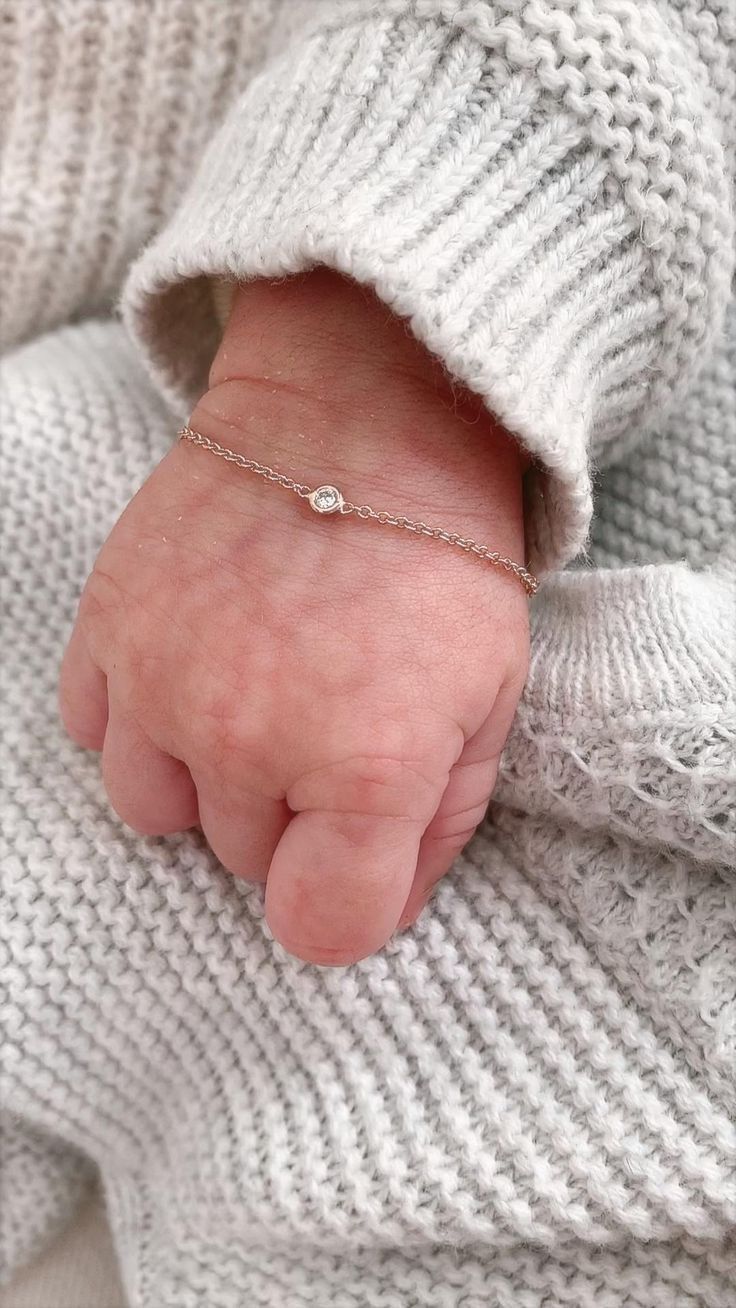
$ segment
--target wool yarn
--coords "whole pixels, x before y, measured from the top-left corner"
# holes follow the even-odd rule
[[[736,604],[729,548],[736,387],[734,318],[726,315],[733,255],[734,15],[730,0],[416,0],[320,5],[200,0],[82,0],[5,0],[9,101],[1,186],[5,353],[0,398],[3,474],[3,927],[0,933],[0,1010],[3,1022],[0,1253],[6,1281],[52,1235],[99,1175],[130,1308],[675,1308],[726,1308],[736,1293],[736,880],[733,876]],[[123,829],[107,807],[96,759],[75,748],[56,725],[57,666],[82,582],[117,514],[166,449],[207,369],[223,280],[292,272],[322,260],[372,285],[457,376],[483,394],[535,456],[527,530],[546,579],[532,606],[532,665],[488,818],[416,927],[350,970],[319,970],[286,956],[266,930],[260,891],[229,878],[194,835],[147,841]],[[152,239],[122,291],[125,326],[106,311],[140,243]]]

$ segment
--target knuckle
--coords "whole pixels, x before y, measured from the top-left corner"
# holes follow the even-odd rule
[[[246,705],[236,689],[220,688],[217,693],[197,687],[184,698],[176,716],[176,733],[180,757],[184,758],[194,774],[217,796],[219,807],[237,821],[244,795],[282,800],[281,751],[275,745],[274,715],[251,699]]]
[[[488,804],[488,798],[484,799],[461,812],[444,814],[433,821],[427,833],[430,839],[436,843],[462,849],[472,837],[484,818]]]
[[[96,565],[87,581],[79,601],[77,621],[86,641],[88,647],[95,661],[102,663],[105,650],[114,631],[117,614],[125,602],[124,592],[118,582],[109,574]]]
[[[304,776],[288,790],[287,801],[295,811],[317,809],[361,816],[429,819],[436,808],[441,787],[427,766],[399,757],[380,755],[356,755],[318,768]]]
[[[196,712],[189,715],[189,730],[192,742],[191,749],[194,759],[206,761],[207,771],[223,778],[242,773],[244,763],[250,752],[250,744],[247,732],[240,721],[236,709],[229,695],[214,702],[201,703]]]
[[[162,821],[157,812],[155,804],[146,798],[132,794],[127,787],[107,775],[103,756],[103,778],[110,805],[123,823],[137,834],[149,837],[167,834],[172,830],[169,825]]]
[[[97,564],[93,569],[88,579],[81,597],[79,609],[79,618],[85,626],[92,626],[108,619],[119,608],[121,596],[120,586],[114,578]]]
[[[59,712],[64,729],[74,743],[82,749],[99,752],[102,748],[104,739],[104,725],[97,727],[89,723],[71,700],[68,693],[62,684],[59,694]]]
[[[111,807],[122,822],[138,834],[145,835],[154,835],[159,834],[154,828],[156,824],[151,821],[151,815],[141,812],[138,805],[109,780],[105,777],[105,788]]]
[[[65,652],[60,672],[58,691],[58,708],[62,724],[73,741],[83,749],[100,750],[104,739],[107,715],[105,698],[97,699],[94,686],[89,685],[89,670],[79,663],[78,651],[73,637]]]

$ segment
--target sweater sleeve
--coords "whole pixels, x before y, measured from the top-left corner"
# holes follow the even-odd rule
[[[176,216],[134,267],[124,297],[124,314],[164,392],[181,409],[203,391],[219,331],[212,285],[219,280],[279,277],[324,263],[372,287],[459,380],[477,392],[530,453],[527,535],[530,562],[538,572],[561,566],[585,546],[591,514],[591,472],[648,429],[689,382],[701,353],[722,323],[733,268],[734,14],[722,0],[407,0],[345,0],[339,5],[313,3],[307,27],[292,35],[232,109]]]
[[[275,16],[286,0],[91,0],[63,4],[57,0],[0,0],[3,75],[0,84],[0,346],[6,351],[65,322],[111,311],[133,258],[169,218],[223,115],[264,61]]]

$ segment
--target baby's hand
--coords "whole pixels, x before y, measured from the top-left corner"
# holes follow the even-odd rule
[[[527,600],[518,580],[446,544],[351,516],[317,516],[304,501],[188,443],[176,444],[131,503],[109,537],[87,584],[63,666],[61,696],[65,724],[78,744],[102,750],[103,775],[111,801],[123,820],[142,833],[163,834],[200,824],[215,854],[234,875],[266,881],[266,912],[273,934],[296,956],[321,964],[346,964],[379,949],[399,924],[412,921],[483,815],[527,668]],[[474,399],[453,394],[446,379],[399,321],[357,287],[323,270],[276,285],[259,283],[240,289],[211,376],[211,388],[191,417],[195,430],[312,486],[334,482],[347,498],[460,532],[522,562],[521,453]]]

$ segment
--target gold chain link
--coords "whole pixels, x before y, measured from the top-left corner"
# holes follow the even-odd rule
[[[376,510],[368,505],[357,505],[340,497],[338,510],[341,515],[355,514],[359,518],[402,529],[439,540],[478,557],[494,566],[510,573],[520,581],[528,595],[533,595],[538,589],[538,580],[522,565],[481,544],[459,534],[383,510]],[[304,499],[311,499],[316,492],[307,485],[300,483],[270,467],[248,458],[185,426],[178,434],[180,439],[202,447],[218,457],[281,487]]]

